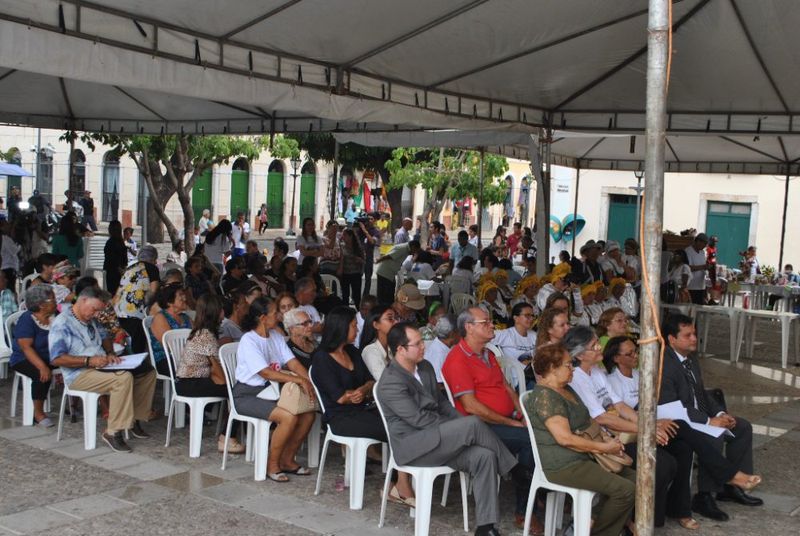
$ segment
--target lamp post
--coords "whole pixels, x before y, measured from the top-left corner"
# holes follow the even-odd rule
[[[640,209],[641,193],[645,188],[641,186],[641,182],[644,176],[644,170],[635,170],[634,173],[637,180],[637,187],[632,187],[636,192],[636,219],[635,234],[638,243],[641,239],[640,234]]]
[[[296,222],[295,205],[296,184],[296,180],[298,176],[298,169],[301,163],[299,156],[294,156],[290,162],[292,166],[293,187],[292,192],[292,203],[290,221],[290,227],[287,231],[287,236],[296,237],[295,226]]]

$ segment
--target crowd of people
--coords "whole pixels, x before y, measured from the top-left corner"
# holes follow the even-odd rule
[[[276,240],[271,256],[260,250],[243,218],[206,223],[199,245],[188,257],[178,244],[162,264],[153,245],[136,246],[117,221],[109,224],[105,291],[94,278],[79,274],[80,241],[71,241],[78,218],[65,215],[63,238],[35,259],[36,277],[7,310],[3,292],[15,288],[0,280],[0,302],[5,316],[23,309],[16,322],[10,367],[33,380],[34,422],[39,426],[54,426],[43,407],[56,367],[70,389],[98,392],[105,425],[101,439],[115,451],[130,452],[129,442],[148,439],[157,374],[175,374],[178,395],[228,397],[218,349],[225,343],[238,342],[233,399],[237,412],[275,423],[269,446],[267,477],[280,484],[312,473],[295,457],[315,421],[314,411],[294,414],[278,405],[279,385],[296,384],[308,398],[320,397],[324,422],[335,434],[391,441],[398,465],[449,466],[470,474],[476,503],[476,534],[500,534],[499,477],[508,473],[514,488],[514,523],[522,528],[537,449],[544,473],[551,482],[597,492],[601,497],[592,517],[592,534],[614,536],[633,529],[638,395],[637,346],[638,288],[642,270],[635,240],[584,243],[575,259],[563,252],[546,277],[535,276],[535,246],[531,230],[516,222],[508,235],[502,227],[488,247],[481,249],[476,227],[458,232],[452,244],[443,225],[433,221],[426,241],[412,234],[413,220],[405,219],[386,255],[374,255],[383,237],[374,216],[353,217],[350,226],[330,222],[319,236],[312,220],[306,219],[292,252],[287,241]],[[692,320],[679,315],[666,318],[662,328],[668,343],[658,403],[679,402],[691,421],[658,420],[655,487],[655,524],[660,527],[668,516],[690,531],[700,526],[693,512],[720,522],[728,518],[715,501],[729,500],[753,506],[763,502],[749,493],[762,481],[753,468],[751,424],[727,413],[722,400],[706,391],[694,353],[698,342]],[[420,292],[418,280],[439,280],[455,293],[475,295],[475,303],[458,311]],[[180,328],[192,329],[182,354],[171,363],[162,344],[165,332]],[[408,475],[399,473],[387,499],[415,507],[415,492]],[[153,358],[122,373],[105,371],[125,353],[150,352]],[[605,454],[632,458],[632,465],[608,472],[599,461]],[[238,438],[218,437],[219,451],[245,452]],[[322,273],[339,278],[342,294],[331,294],[323,283]],[[698,493],[691,494],[692,458],[699,460]],[[690,424],[707,424],[733,434],[707,435]],[[525,373],[508,376],[503,363],[518,360]],[[374,385],[387,424],[383,424],[373,397]],[[377,295],[370,294],[373,265],[377,276]],[[542,534],[542,523],[534,516],[532,532]],[[535,445],[527,431],[526,420],[532,425]],[[380,459],[379,448],[368,455]]]

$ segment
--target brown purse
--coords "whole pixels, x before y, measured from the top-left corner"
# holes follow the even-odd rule
[[[299,384],[288,382],[281,385],[280,396],[276,405],[294,415],[317,411],[320,409],[317,401],[315,397],[310,397]],[[282,371],[283,373],[293,375],[294,373],[286,371]]]
[[[218,385],[225,385],[226,381],[223,369],[219,360],[215,358],[210,358],[209,360],[211,368],[210,378],[212,382]]]
[[[624,452],[620,455],[605,453],[589,453],[600,466],[607,471],[613,473],[620,473],[624,467],[630,467],[633,463],[633,459]],[[597,442],[611,442],[615,439],[609,435],[597,422],[593,420],[588,428],[576,433],[586,439]]]

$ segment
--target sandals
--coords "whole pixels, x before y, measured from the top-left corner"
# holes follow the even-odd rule
[[[416,507],[415,498],[411,497],[406,498],[401,496],[395,485],[391,489],[387,497],[388,501],[398,504],[414,508]]]
[[[695,531],[699,529],[700,525],[696,519],[690,517],[688,518],[684,518],[678,519],[678,522],[683,529]]]
[[[278,483],[286,483],[290,481],[288,477],[283,471],[275,473],[267,473],[267,477],[271,480]]]
[[[301,465],[293,469],[288,469],[282,468],[281,471],[286,474],[291,474],[301,476],[308,476],[312,474],[310,469]]]

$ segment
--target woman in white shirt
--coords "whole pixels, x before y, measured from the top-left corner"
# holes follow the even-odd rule
[[[687,256],[686,251],[679,249],[674,252],[670,268],[667,275],[667,280],[674,283],[679,302],[686,303],[691,301],[688,290],[688,284],[692,274]]]
[[[532,330],[535,316],[532,307],[526,303],[519,303],[512,308],[512,315],[513,326],[503,330],[496,331],[492,343],[499,347],[504,356],[513,359],[518,359],[527,365],[530,361],[535,352],[537,336],[536,332]]]
[[[237,411],[242,414],[268,420],[277,424],[269,445],[267,476],[273,481],[282,483],[290,481],[286,473],[304,476],[312,474],[309,469],[298,464],[295,459],[296,453],[307,436],[316,416],[315,412],[294,415],[276,405],[279,397],[277,385],[284,383],[297,383],[309,397],[314,398],[314,391],[306,370],[290,350],[281,334],[276,330],[278,314],[277,303],[268,297],[260,297],[253,302],[242,326],[246,332],[240,340],[237,353],[236,382],[233,389],[234,402]],[[287,369],[295,374],[288,374],[282,369]]]
[[[228,220],[223,218],[206,236],[203,252],[205,256],[209,261],[218,271],[221,275],[223,273],[224,257],[235,245],[231,236],[232,230],[232,223]]]
[[[298,264],[302,263],[303,258],[307,256],[321,257],[323,254],[323,242],[316,233],[315,226],[313,218],[305,218],[303,221],[301,235],[296,240],[295,245],[299,253],[298,259]]]
[[[607,379],[612,388],[621,398],[626,405],[632,408],[637,408],[639,400],[638,348],[631,338],[625,336],[611,338],[607,343],[603,352],[603,362],[608,373]]]
[[[428,251],[420,250],[414,256],[412,264],[407,275],[415,280],[430,280],[435,277],[435,273],[432,267],[433,260],[432,255]]]
[[[389,362],[387,337],[390,330],[397,322],[394,310],[390,305],[380,304],[372,308],[365,321],[359,344],[363,360],[374,379],[378,381]]]

